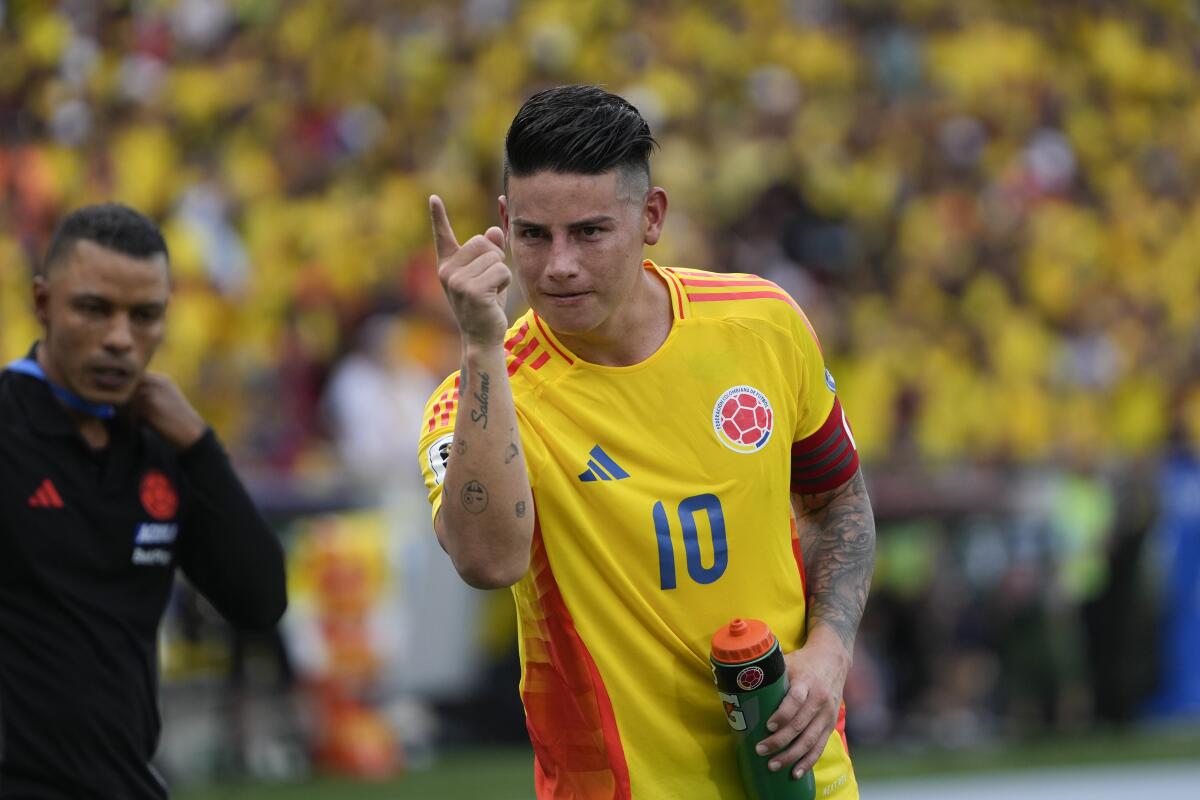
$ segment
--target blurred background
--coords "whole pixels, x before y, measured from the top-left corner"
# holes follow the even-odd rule
[[[817,328],[854,430],[879,520],[878,567],[847,690],[849,739],[867,796],[937,796],[929,779],[895,783],[900,775],[1147,760],[1136,785],[1200,757],[1200,4],[1192,0],[1005,2],[974,0],[454,0],[137,0],[122,2],[0,0],[0,358],[19,358],[39,333],[30,313],[29,276],[59,218],[79,204],[119,199],[161,221],[176,277],[168,337],[155,366],[173,375],[220,435],[289,551],[290,612],[273,636],[237,636],[182,582],[162,628],[164,730],[159,764],[183,796],[382,797],[531,797],[532,775],[520,706],[511,598],[463,587],[434,541],[416,460],[417,425],[427,394],[458,362],[457,333],[434,272],[426,197],[441,193],[461,235],[495,222],[502,137],[520,102],[540,87],[599,82],[639,106],[662,145],[652,169],[672,200],[665,237],[648,255],[664,264],[764,275],[791,291]]]

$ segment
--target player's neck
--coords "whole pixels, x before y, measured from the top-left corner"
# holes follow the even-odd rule
[[[82,438],[94,450],[100,450],[107,446],[109,439],[109,429],[103,420],[74,408],[60,400],[60,404],[66,414],[76,425]],[[38,346],[36,356],[37,361],[48,381],[53,384],[60,386],[64,385],[61,374],[53,360],[49,357],[47,349],[44,343]]]
[[[631,301],[598,328],[581,335],[568,335],[556,333],[562,342],[577,356],[587,362],[604,366],[631,366],[642,362],[655,353],[663,344],[670,332],[674,317],[667,288],[658,274],[652,270],[643,270],[639,277],[640,282]]]
[[[101,419],[71,413],[78,425],[79,432],[81,436],[92,450],[101,450],[108,446],[110,435],[108,427]]]

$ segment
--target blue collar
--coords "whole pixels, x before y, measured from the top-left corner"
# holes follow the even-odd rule
[[[33,358],[27,357],[8,364],[7,370],[27,375],[36,378],[45,382],[62,403],[71,408],[84,414],[105,420],[114,419],[116,412],[116,407],[110,404],[94,403],[86,400],[73,392],[50,381],[38,362]]]

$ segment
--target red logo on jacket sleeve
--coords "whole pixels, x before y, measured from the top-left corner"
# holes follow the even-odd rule
[[[152,469],[143,476],[140,486],[140,496],[142,504],[149,515],[156,520],[163,521],[174,517],[178,508],[178,496],[170,480],[162,472]]]

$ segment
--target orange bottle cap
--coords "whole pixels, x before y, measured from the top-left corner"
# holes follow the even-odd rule
[[[715,660],[729,664],[734,664],[754,660],[768,653],[776,645],[776,638],[767,625],[761,620],[734,618],[730,623],[717,631],[712,640],[712,655]]]

